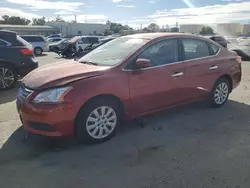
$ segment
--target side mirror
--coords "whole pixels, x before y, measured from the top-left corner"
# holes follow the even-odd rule
[[[146,68],[151,66],[151,61],[148,59],[142,58],[140,58],[136,60],[136,67],[140,69],[141,68]]]

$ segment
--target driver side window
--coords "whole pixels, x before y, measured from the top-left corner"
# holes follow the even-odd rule
[[[176,39],[168,39],[153,44],[148,47],[135,58],[127,67],[127,69],[136,69],[136,60],[140,58],[142,58],[150,60],[151,64],[151,67],[157,66],[164,65],[171,63],[177,62],[179,60],[178,53],[178,40]]]

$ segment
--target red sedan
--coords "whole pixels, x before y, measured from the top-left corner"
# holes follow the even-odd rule
[[[22,84],[17,97],[17,109],[24,127],[28,132],[48,136],[69,136],[76,135],[79,139],[97,142],[102,142],[113,136],[119,123],[123,117],[133,118],[171,107],[201,100],[209,100],[213,107],[221,107],[227,100],[230,93],[241,82],[241,58],[234,53],[229,51],[218,44],[208,39],[194,35],[175,33],[152,33],[148,34],[137,34],[118,38],[97,48],[77,61],[70,60],[41,67],[27,75]]]

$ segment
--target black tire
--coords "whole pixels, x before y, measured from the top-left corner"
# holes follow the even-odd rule
[[[43,49],[40,47],[35,47],[34,50],[34,54],[37,56],[42,54],[43,53]]]
[[[4,64],[0,64],[0,90],[8,90],[12,88],[16,85],[17,81],[17,74],[15,70],[10,66]],[[13,79],[14,79],[11,84],[10,82],[7,87],[6,84],[4,88],[2,81],[2,69],[7,69],[12,76],[13,74]],[[7,81],[9,81],[8,79]]]
[[[213,108],[219,108],[224,105],[227,101],[232,87],[228,79],[226,78],[221,78],[217,80],[211,93],[210,99],[210,103]],[[218,91],[222,91],[220,93],[219,95]],[[220,89],[220,88],[224,88],[225,89]],[[220,99],[220,100],[218,99],[219,97]],[[227,93],[226,91],[227,89]]]
[[[108,140],[114,136],[116,132],[116,130],[121,120],[121,111],[119,107],[119,104],[114,100],[109,98],[101,97],[95,99],[82,108],[79,112],[76,119],[75,132],[77,139],[82,142],[92,143],[95,144],[104,142]],[[116,123],[113,129],[106,137],[102,138],[95,138],[91,136],[87,129],[87,120],[93,111],[101,107],[107,107],[112,108],[116,115]],[[97,134],[99,133],[101,128],[100,129],[101,124],[98,123],[99,128]],[[92,130],[97,128],[96,127],[92,129]]]

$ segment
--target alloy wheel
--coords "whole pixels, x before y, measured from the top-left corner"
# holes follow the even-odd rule
[[[229,92],[229,88],[227,83],[223,82],[219,84],[216,88],[214,92],[214,100],[216,104],[220,105],[224,103],[227,99]]]
[[[102,106],[93,110],[88,117],[86,123],[86,129],[89,135],[93,138],[98,139],[102,139],[108,137],[114,130],[117,124],[117,115],[115,111],[110,107],[106,106]]]
[[[3,89],[11,87],[11,86],[15,81],[15,77],[13,72],[9,69],[5,67],[0,67],[0,88]]]

